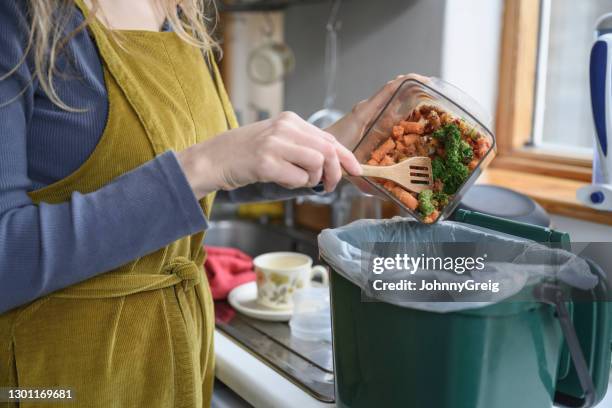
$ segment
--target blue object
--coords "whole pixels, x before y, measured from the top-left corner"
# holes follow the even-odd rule
[[[576,194],[578,199],[586,205],[601,211],[612,211],[612,157],[609,153],[610,146],[609,141],[610,137],[609,133],[612,128],[612,56],[611,52],[612,44],[612,13],[607,13],[600,17],[595,24],[595,40],[591,51],[589,72],[590,78],[590,89],[593,119],[595,128],[591,184],[579,188]]]
[[[608,51],[608,46],[606,42],[600,40],[595,43],[591,51],[590,70],[590,77],[591,97],[593,116],[597,137],[604,156],[607,156],[607,140],[606,117],[606,92],[611,92],[606,86]]]
[[[595,192],[593,192],[590,196],[591,201],[595,204],[600,204],[604,202],[605,198],[605,196],[603,192],[599,191]]]

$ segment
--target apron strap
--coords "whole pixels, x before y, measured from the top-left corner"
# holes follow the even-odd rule
[[[122,274],[110,273],[104,274],[58,292],[50,295],[50,297],[80,299],[96,299],[120,297],[142,292],[161,289],[182,284],[184,290],[191,288],[202,282],[204,273],[202,263],[197,263],[185,257],[177,257],[165,267],[166,274]]]
[[[210,49],[202,52],[210,75],[212,79],[216,89],[217,95],[223,107],[224,114],[226,121],[227,129],[229,130],[233,128],[232,123],[229,116],[234,114],[228,111],[228,101],[226,101],[224,92],[222,89],[220,74],[214,62],[214,52]]]

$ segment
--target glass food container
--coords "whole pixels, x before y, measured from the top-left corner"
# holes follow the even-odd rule
[[[488,140],[489,147],[486,153],[480,157],[479,162],[466,179],[452,196],[448,203],[439,212],[439,216],[433,222],[448,218],[458,204],[465,193],[474,183],[481,173],[483,169],[487,167],[496,153],[495,137],[491,131],[491,120],[474,100],[456,87],[438,78],[431,78],[419,77],[406,79],[395,92],[358,142],[353,152],[360,163],[366,164],[370,158],[371,154],[378,146],[392,135],[393,127],[410,116],[414,110],[424,105],[436,107],[462,120],[472,128],[473,134],[480,135]],[[377,195],[393,202],[423,224],[425,219],[418,210],[413,210],[409,208],[381,185],[371,178],[365,177],[350,177],[351,181],[364,193]]]

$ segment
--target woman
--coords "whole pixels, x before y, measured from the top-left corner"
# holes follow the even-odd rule
[[[275,199],[310,193],[321,181],[326,191],[332,191],[341,178],[341,169],[358,176],[360,168],[349,149],[373,113],[377,111],[402,78],[391,82],[370,100],[364,101],[326,132],[315,128],[292,113],[238,128],[212,56],[215,45],[206,31],[199,0],[149,0],[31,0],[30,2],[0,2],[0,228],[0,387],[71,389],[72,407],[197,407],[210,405],[213,379],[213,305],[203,269],[202,240],[215,191],[226,190],[237,201]]]

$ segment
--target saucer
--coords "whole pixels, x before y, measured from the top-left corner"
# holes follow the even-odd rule
[[[274,309],[261,305],[256,302],[257,296],[257,286],[256,282],[248,282],[233,289],[229,294],[228,301],[233,308],[244,315],[257,319],[269,321],[284,322],[289,321],[293,313],[293,309],[285,310],[280,310]]]

